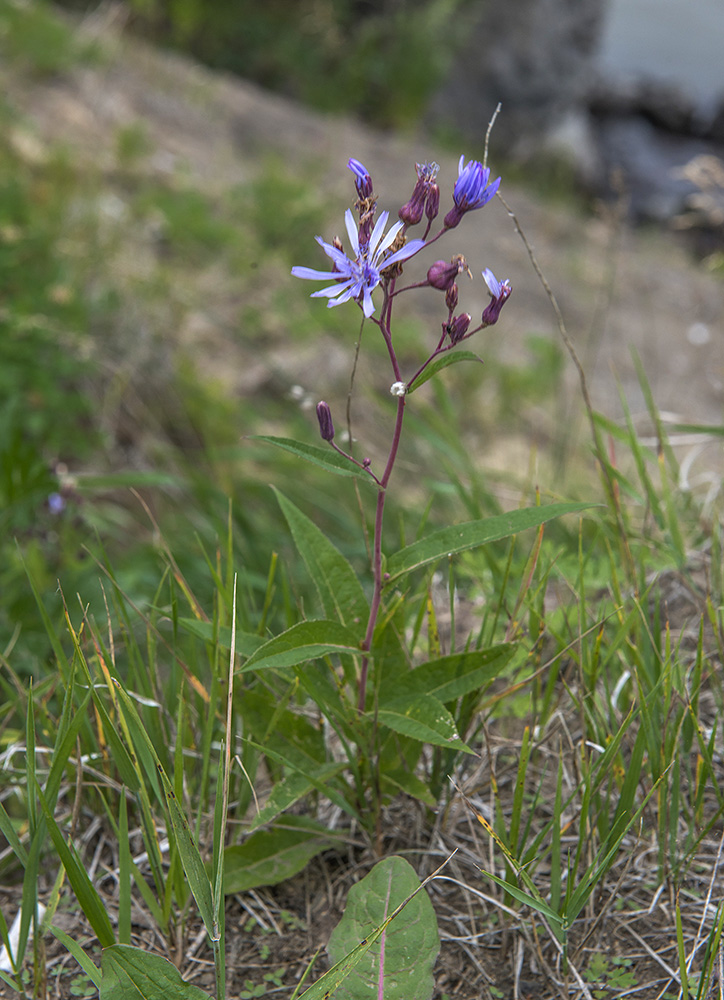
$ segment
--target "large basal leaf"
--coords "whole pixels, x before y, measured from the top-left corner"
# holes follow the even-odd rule
[[[328,620],[313,620],[299,623],[267,642],[253,653],[243,665],[242,671],[287,667],[328,655],[360,652],[361,635],[337,622]]]
[[[257,435],[250,436],[250,440],[257,440],[266,442],[287,451],[328,471],[342,476],[355,478],[374,486],[376,485],[370,474],[360,468],[330,447],[322,448],[284,437]]]
[[[338,843],[339,839],[331,835],[327,828],[309,818],[301,816],[286,816],[269,829],[258,831],[250,835],[243,844],[229,847],[224,851],[225,877],[225,890],[227,894],[246,891],[255,887],[276,885],[301,871],[313,857]]]
[[[428,895],[424,890],[413,898],[360,960],[344,983],[344,1000],[375,1000],[380,995],[386,1000],[429,1000],[434,988],[432,969],[440,948],[436,917]],[[392,856],[378,863],[364,879],[350,889],[343,918],[332,933],[328,946],[330,960],[337,964],[374,931],[420,884],[412,866],[400,857]],[[381,976],[383,987],[379,992]]]
[[[389,558],[386,565],[385,583],[388,585],[411,571],[429,564],[449,555],[508,537],[566,514],[579,512],[596,504],[580,503],[559,503],[516,510],[509,513],[449,527],[433,532],[421,540],[398,551]]]
[[[515,650],[513,644],[501,644],[487,649],[469,651],[450,655],[426,662],[412,670],[383,679],[380,690],[380,705],[399,700],[403,694],[410,697],[422,694],[432,694],[440,703],[448,703],[478,689],[484,684],[498,675],[506,662]]]
[[[298,549],[316,586],[326,616],[348,626],[365,625],[369,614],[369,606],[362,587],[350,564],[318,527],[280,492],[275,490],[277,498]]]
[[[474,361],[478,363],[482,363],[482,359],[472,352],[464,350],[449,350],[430,363],[407,391],[410,394],[415,391],[428,381],[441,370],[449,366],[466,361]]]
[[[425,743],[463,751],[469,753],[474,753],[459,737],[452,715],[438,699],[428,694],[419,694],[412,698],[402,697],[379,705],[377,715],[379,723],[395,731]]]
[[[184,982],[175,966],[164,958],[128,945],[114,945],[103,951],[101,962],[102,976],[98,1000],[210,1000],[210,996],[199,988]]]

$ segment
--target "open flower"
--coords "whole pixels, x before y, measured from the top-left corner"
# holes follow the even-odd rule
[[[445,215],[444,224],[447,229],[457,226],[465,213],[483,207],[492,199],[500,185],[501,177],[489,184],[490,169],[484,166],[478,161],[472,160],[464,164],[464,154],[459,160],[459,175],[454,187],[453,197],[454,207]]]
[[[491,301],[482,314],[482,323],[486,326],[492,325],[497,322],[503,306],[507,300],[511,293],[512,289],[509,279],[505,279],[501,282],[498,281],[492,271],[487,267],[482,273],[490,295]]]
[[[396,263],[406,260],[425,245],[423,240],[412,240],[403,247],[389,255],[385,256],[403,226],[402,222],[395,223],[383,238],[383,234],[389,215],[388,211],[381,213],[366,245],[360,246],[357,228],[351,210],[346,210],[345,221],[347,232],[354,256],[350,258],[339,248],[316,237],[317,241],[334,264],[332,272],[325,272],[301,266],[292,267],[292,275],[307,280],[333,280],[334,284],[312,293],[312,297],[329,297],[328,307],[339,305],[351,299],[359,302],[366,317],[371,316],[375,309],[372,299],[372,293],[382,279],[381,272]]]

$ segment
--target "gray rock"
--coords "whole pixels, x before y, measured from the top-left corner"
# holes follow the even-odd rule
[[[429,113],[430,122],[457,131],[482,145],[488,124],[499,101],[503,111],[495,125],[495,147],[516,156],[529,156],[537,138],[545,135],[573,109],[580,107],[585,100],[603,17],[606,0],[487,0],[477,20],[470,27],[465,44],[456,57],[452,72],[433,101]]]

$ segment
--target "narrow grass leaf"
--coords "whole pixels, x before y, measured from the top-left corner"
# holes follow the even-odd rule
[[[214,922],[211,884],[202,859],[184,812],[132,701],[119,682],[114,680],[118,695],[122,703],[129,727],[135,734],[134,746],[140,751],[139,742],[145,747],[146,753],[152,757],[162,786],[169,815],[181,861],[188,880],[189,887],[195,898],[205,927],[210,937],[214,940]]]
[[[66,843],[62,833],[50,810],[40,787],[36,782],[37,795],[47,823],[49,833],[56,851],[66,871],[69,881],[83,912],[88,920],[102,947],[108,947],[115,942],[115,937],[108,914],[100,898],[74,848]]]
[[[467,361],[471,361],[483,364],[482,359],[472,352],[465,350],[452,351],[448,350],[437,358],[427,366],[424,370],[407,389],[407,395],[411,394],[432,378],[440,371],[452,365]]]
[[[420,742],[457,750],[472,754],[474,753],[460,738],[452,715],[438,699],[431,695],[420,694],[411,699],[407,696],[379,704],[377,715],[378,722],[401,734],[414,738]]]
[[[75,959],[81,967],[86,975],[93,983],[97,989],[101,989],[102,975],[101,971],[82,948],[77,941],[72,938],[63,930],[54,925],[50,925],[49,930],[57,939],[70,953]]]
[[[242,667],[242,671],[287,667],[329,655],[349,653],[359,653],[361,637],[358,633],[334,621],[328,620],[314,620],[299,623],[267,642],[248,658]]]
[[[369,613],[369,607],[363,588],[349,563],[318,527],[279,491],[275,489],[276,496],[298,549],[315,584],[326,616],[331,619],[338,619],[342,624],[351,626],[365,622]]]
[[[431,533],[423,539],[400,550],[391,556],[386,565],[385,583],[387,587],[406,574],[449,555],[508,537],[566,514],[576,513],[598,505],[591,503],[559,503],[516,510],[509,513],[444,528]]]
[[[99,1000],[209,1000],[210,995],[194,985],[184,982],[175,966],[164,958],[127,945],[115,945],[104,950],[101,963],[102,975]]]
[[[119,860],[118,893],[118,938],[120,944],[130,944],[131,936],[131,859],[125,790],[121,790],[119,806],[118,840]]]
[[[262,435],[250,436],[251,440],[263,441],[287,451],[330,472],[346,477],[351,477],[375,486],[374,481],[370,475],[331,448],[322,448],[293,440],[288,438]]]
[[[307,817],[289,815],[270,828],[252,833],[243,844],[229,847],[225,849],[225,890],[227,894],[246,891],[255,887],[275,885],[302,871],[310,859],[325,850],[339,844],[341,838],[331,835],[327,827]]]

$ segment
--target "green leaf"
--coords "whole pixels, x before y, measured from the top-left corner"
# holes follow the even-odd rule
[[[209,995],[197,987],[184,982],[175,966],[162,957],[128,945],[115,945],[103,951],[101,963],[102,975],[99,1000],[209,1000]]]
[[[592,503],[559,503],[515,510],[509,513],[445,528],[431,533],[423,539],[393,554],[387,562],[385,580],[386,586],[408,573],[446,556],[510,536],[568,513],[575,513],[597,505]]]
[[[253,435],[249,439],[267,442],[292,453],[328,471],[342,476],[355,478],[374,486],[376,485],[370,474],[360,468],[331,448],[322,448],[287,438],[262,435]]]
[[[331,619],[337,618],[341,623],[350,626],[357,624],[365,625],[369,612],[369,606],[362,587],[350,564],[315,524],[300,511],[281,493],[275,489],[278,501],[299,551],[316,586],[326,616]]]
[[[138,755],[143,747],[153,759],[164,793],[169,816],[175,837],[176,844],[186,876],[208,934],[214,940],[214,917],[211,884],[198,848],[195,842],[186,817],[152,743],[144,727],[133,702],[118,680],[114,679],[116,689],[123,706],[125,719],[132,737]]]
[[[179,625],[183,630],[207,643],[217,641],[222,648],[231,649],[231,628],[227,626],[216,627],[214,623],[201,621],[195,618],[179,617],[177,620]],[[235,636],[235,647],[237,652],[245,656],[250,656],[266,641],[256,634],[242,632],[237,629]]]
[[[332,654],[360,653],[361,636],[337,622],[329,620],[314,620],[299,623],[264,644],[249,657],[242,667],[242,671],[287,667]]]
[[[408,395],[415,391],[422,385],[429,380],[441,370],[449,366],[465,361],[473,361],[483,364],[482,359],[472,352],[465,350],[457,350],[459,351],[448,350],[428,365],[407,391]]]
[[[348,814],[354,817],[355,812],[339,793],[329,783],[349,766],[346,762],[332,762],[316,767],[303,767],[269,748],[248,741],[251,746],[261,751],[274,760],[284,765],[290,771],[281,781],[276,783],[264,806],[251,823],[253,830],[271,821],[283,811],[314,789],[322,794]]]
[[[411,699],[406,696],[379,705],[377,716],[379,722],[394,731],[413,738],[421,742],[470,753],[474,753],[459,737],[452,715],[438,699],[428,694],[419,694]]]
[[[419,892],[407,905],[405,909],[385,931],[384,944],[375,942],[358,963],[347,979],[344,990],[345,1000],[368,1000],[377,996],[380,976],[384,977],[384,1000],[430,1000],[434,987],[432,969],[440,947],[435,913],[426,892]],[[401,902],[419,887],[420,883],[411,865],[400,857],[392,856],[378,863],[364,879],[350,889],[343,918],[332,933],[328,946],[330,960],[337,964],[386,919]]]
[[[229,846],[224,852],[225,890],[227,894],[246,891],[252,888],[275,885],[300,872],[313,857],[339,842],[339,838],[332,837],[325,826],[303,816],[288,816],[270,828],[252,833],[242,845]]]
[[[88,978],[93,982],[97,989],[100,988],[102,977],[100,969],[96,966],[77,941],[73,939],[63,930],[51,924],[49,930],[66,948],[73,956],[81,967]]]
[[[107,947],[115,943],[115,935],[107,911],[78,856],[73,846],[67,844],[59,827],[48,807],[45,797],[36,780],[36,793],[46,820],[49,832],[56,852],[67,873],[69,881],[84,914],[88,920],[102,947]]]
[[[457,699],[477,689],[500,673],[505,663],[515,651],[514,644],[501,644],[490,648],[455,654],[429,661],[405,673],[398,673],[393,677],[384,677],[380,691],[380,702],[400,699],[403,695],[409,697],[426,694],[433,695],[439,702],[446,703]]]

